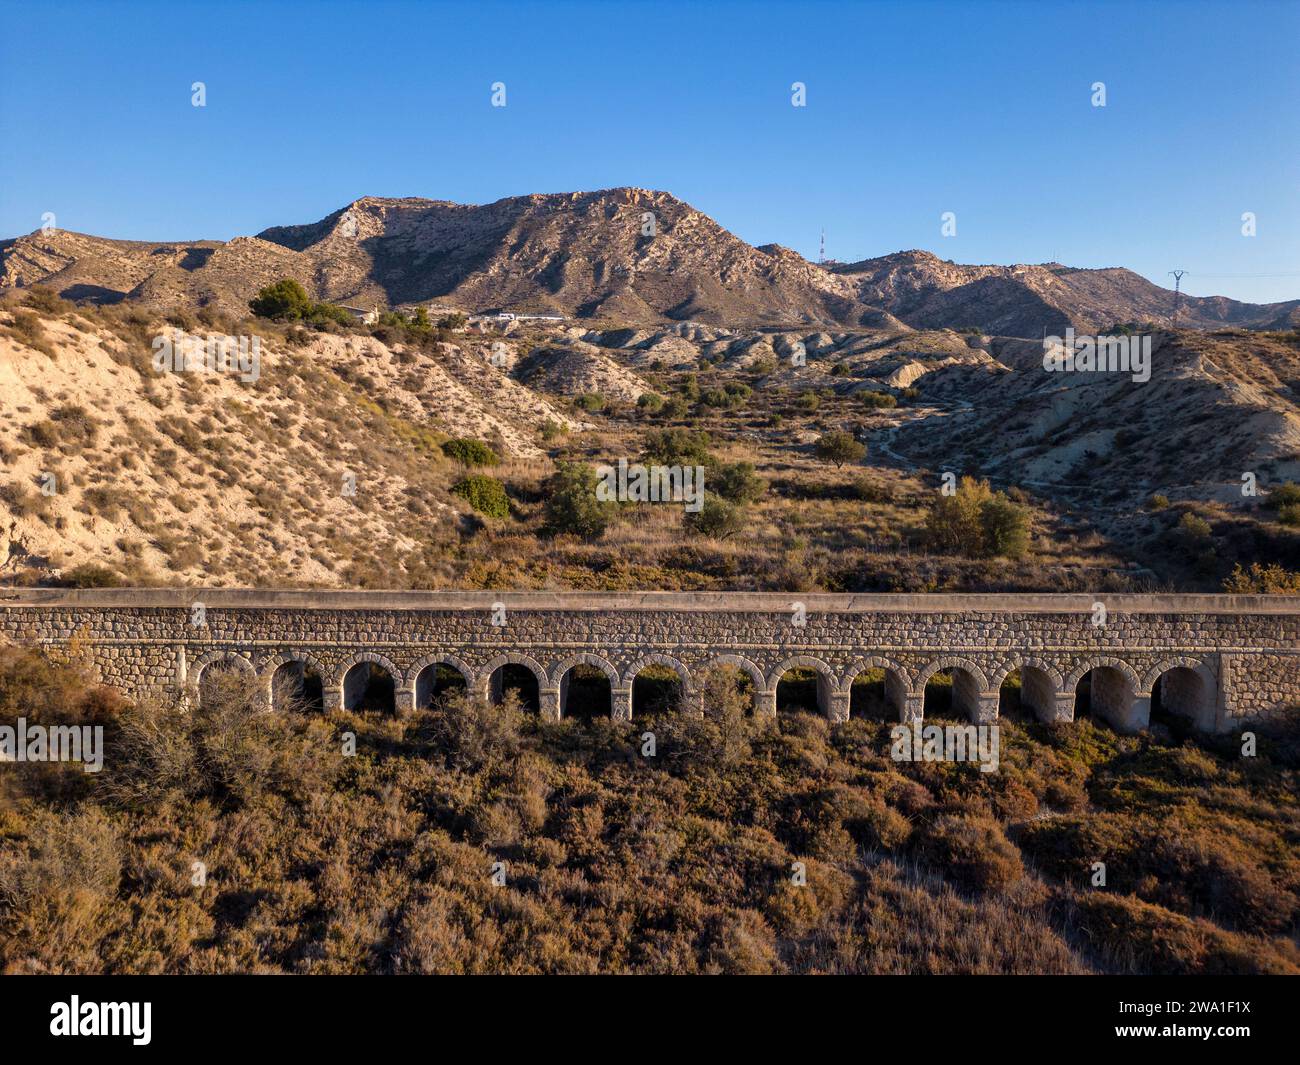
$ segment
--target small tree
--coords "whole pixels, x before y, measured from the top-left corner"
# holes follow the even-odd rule
[[[263,287],[249,303],[249,307],[256,316],[279,320],[297,320],[309,316],[313,309],[313,302],[301,284],[295,280],[286,278]]]
[[[736,504],[744,504],[755,501],[763,495],[767,488],[767,483],[756,474],[753,464],[746,462],[722,465],[709,475],[710,488],[722,497]]]
[[[612,517],[614,503],[601,503],[596,494],[598,478],[594,469],[588,465],[577,463],[560,463],[550,479],[550,493],[544,508],[546,529],[553,533],[569,533],[591,540],[602,537]]]
[[[837,429],[824,435],[816,442],[815,451],[818,458],[831,462],[839,469],[846,463],[855,463],[861,461],[867,454],[866,446],[857,441],[850,433]]]

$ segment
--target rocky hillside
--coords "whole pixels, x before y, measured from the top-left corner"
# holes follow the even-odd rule
[[[403,307],[429,303],[480,312],[499,308],[649,326],[672,320],[736,327],[809,325],[876,328],[973,328],[986,334],[1033,337],[1072,326],[1093,333],[1117,323],[1136,321],[1191,327],[1293,328],[1300,320],[1300,301],[1258,306],[1219,298],[1185,297],[1174,324],[1172,293],[1125,269],[1079,270],[1061,266],[960,266],[917,250],[825,269],[778,245],[751,246],[667,192],[621,188],[596,192],[516,196],[485,205],[461,205],[443,201],[363,197],[312,224],[273,227],[254,237],[160,244],[113,240],[54,230],[0,241],[0,289],[48,285],[66,298],[106,304],[130,299],[161,310],[186,305],[242,315],[257,288],[280,277],[295,277],[318,298],[365,307]]]

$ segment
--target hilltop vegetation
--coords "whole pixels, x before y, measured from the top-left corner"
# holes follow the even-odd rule
[[[75,658],[51,663],[32,650],[0,649],[0,702],[5,720],[100,722],[108,732],[104,770],[92,776],[75,766],[13,765],[0,780],[0,964],[6,972],[1021,972],[1300,973],[1297,777],[1300,753],[1295,734],[1262,735],[1258,757],[1242,758],[1234,742],[1181,737],[1159,726],[1149,735],[1124,739],[1087,721],[1046,727],[1005,708],[999,771],[982,774],[974,764],[893,762],[886,723],[858,719],[841,726],[798,713],[765,727],[744,716],[735,690],[710,684],[706,719],[666,713],[627,730],[599,721],[543,724],[511,702],[492,708],[460,693],[400,720],[363,713],[262,712],[248,683],[229,675],[188,713],[167,702],[134,705],[86,682]],[[1106,887],[1094,886],[1095,862],[1106,863]]]

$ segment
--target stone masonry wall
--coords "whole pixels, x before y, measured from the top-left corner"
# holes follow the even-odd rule
[[[1224,729],[1300,705],[1300,601],[1291,597],[1193,596],[1109,596],[1104,623],[1098,626],[1091,596],[802,596],[806,620],[800,625],[794,597],[756,593],[684,594],[259,592],[133,589],[91,592],[17,591],[0,593],[0,641],[39,644],[83,643],[105,682],[132,692],[195,686],[205,667],[220,660],[268,677],[285,661],[302,660],[320,671],[328,705],[337,705],[347,670],[360,661],[375,661],[393,675],[400,709],[413,703],[417,675],[434,662],[448,662],[484,691],[493,671],[507,661],[525,665],[537,676],[543,712],[558,715],[561,677],[579,661],[603,670],[610,679],[616,717],[630,717],[632,678],[651,661],[677,670],[688,693],[700,671],[719,660],[746,670],[753,679],[758,713],[774,712],[776,683],[786,669],[802,665],[818,673],[822,710],[834,718],[846,718],[853,678],[866,669],[885,669],[888,696],[902,718],[919,717],[926,680],[938,670],[953,670],[955,698],[976,720],[996,717],[998,689],[1009,670],[1024,669],[1026,699],[1044,719],[1069,719],[1076,683],[1092,668],[1100,710],[1126,730],[1145,726],[1153,685],[1167,669],[1183,671],[1160,690],[1191,699],[1204,692],[1205,704],[1194,712],[1203,726]]]

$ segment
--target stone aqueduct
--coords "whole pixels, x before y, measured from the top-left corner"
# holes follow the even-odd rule
[[[814,671],[818,708],[834,721],[848,718],[854,681],[868,672],[881,679],[889,713],[904,721],[921,718],[927,681],[940,672],[951,676],[953,705],[977,722],[996,719],[1003,679],[1019,670],[1022,703],[1047,722],[1073,719],[1079,681],[1089,677],[1091,713],[1128,732],[1147,725],[1154,697],[1207,730],[1223,731],[1300,706],[1300,597],[1133,595],[1102,596],[1103,624],[1092,595],[859,595],[734,593],[361,592],[192,589],[26,590],[0,591],[0,642],[83,646],[103,681],[137,694],[154,688],[198,691],[208,669],[241,669],[271,682],[283,674],[318,675],[324,709],[356,704],[358,676],[388,675],[398,713],[425,700],[434,676],[450,667],[474,690],[499,695],[503,667],[525,668],[536,682],[538,709],[549,718],[566,714],[571,669],[591,666],[608,677],[612,717],[632,719],[634,678],[649,664],[674,670],[689,701],[703,671],[716,662],[740,669],[750,678],[754,714],[775,714],[780,680],[790,668]]]

